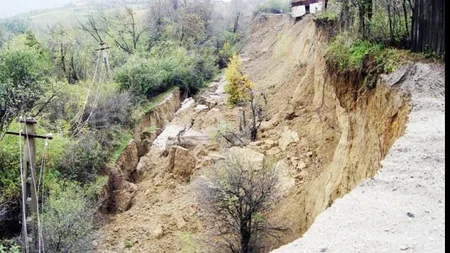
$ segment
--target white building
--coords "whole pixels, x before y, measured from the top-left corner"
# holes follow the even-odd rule
[[[323,1],[317,0],[292,0],[291,5],[292,9],[291,10],[291,16],[295,18],[300,17],[308,13],[316,13],[322,11],[323,7]]]

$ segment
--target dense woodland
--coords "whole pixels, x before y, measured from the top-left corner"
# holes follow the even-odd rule
[[[155,0],[146,4],[98,6],[77,11],[75,18],[61,22],[38,22],[25,15],[0,21],[0,253],[7,249],[19,253],[21,222],[20,157],[23,151],[23,141],[16,136],[5,135],[5,131],[22,131],[24,126],[16,121],[21,117],[38,117],[37,134],[52,133],[55,138],[51,141],[37,140],[37,171],[40,176],[38,193],[43,196],[40,211],[44,229],[42,233],[48,252],[89,252],[94,229],[101,225],[94,222],[99,205],[99,192],[105,183],[109,164],[114,162],[131,137],[131,130],[141,116],[155,105],[164,93],[177,86],[189,96],[200,90],[226,67],[234,53],[239,51],[247,36],[247,28],[252,17],[260,12],[289,13],[289,2],[273,0],[261,3],[238,0],[218,4],[206,1]],[[377,61],[377,73],[394,71],[399,55],[395,48],[409,49],[424,53],[423,57],[443,57],[445,53],[445,0],[424,1],[420,0],[337,0],[328,2],[327,10],[316,18],[319,25],[335,27],[327,53],[328,61],[342,70],[359,70],[364,59],[372,55]],[[103,52],[99,47],[108,47]],[[250,82],[244,78],[244,85]]]

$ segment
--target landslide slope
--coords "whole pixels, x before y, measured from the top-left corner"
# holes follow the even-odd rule
[[[383,159],[396,139],[403,134],[411,107],[410,90],[391,84],[403,79],[421,81],[420,77],[410,73],[401,76],[393,82],[389,79],[380,79],[376,89],[366,90],[352,78],[341,78],[328,70],[324,57],[328,42],[328,32],[317,28],[311,16],[296,22],[287,15],[258,15],[252,22],[249,37],[241,53],[245,72],[255,84],[257,90],[265,93],[267,97],[267,117],[261,126],[257,142],[251,142],[239,152],[250,153],[248,149],[264,154],[264,159],[276,161],[275,165],[280,173],[279,196],[274,210],[265,214],[269,221],[290,230],[280,241],[267,241],[266,252],[299,238],[313,224],[314,220],[336,200],[347,194],[365,179],[375,176]],[[217,137],[217,130],[226,125],[237,132],[243,108],[226,106],[223,91],[224,80],[218,81],[195,97],[195,103],[174,114],[173,120],[166,126],[161,135],[177,136],[188,143],[187,150],[179,148],[171,149],[170,144],[153,146],[141,157],[136,169],[135,180],[138,188],[131,207],[125,212],[110,216],[110,221],[100,230],[100,237],[96,242],[98,252],[218,252],[212,236],[222,229],[219,224],[214,224],[199,202],[195,189],[196,180],[207,175],[215,161],[223,159],[230,149],[230,144]],[[181,181],[177,171],[182,171]]]

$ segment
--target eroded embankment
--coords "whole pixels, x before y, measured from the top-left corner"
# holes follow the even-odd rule
[[[443,252],[445,248],[445,109],[444,95],[445,91],[444,66],[440,64],[411,63],[395,72],[383,77],[387,84],[411,93],[413,107],[409,116],[404,135],[397,139],[382,162],[382,167],[375,176],[362,182],[348,194],[334,203],[331,207],[317,217],[316,221],[301,238],[275,251],[278,253],[299,252],[401,252]]]
[[[148,152],[152,143],[163,130],[166,125],[174,118],[176,111],[180,108],[182,96],[180,90],[177,88],[168,94],[156,105],[151,109],[145,112],[134,129],[133,134],[133,138],[120,154],[114,166],[108,169],[109,179],[103,190],[105,200],[102,206],[102,211],[107,213],[122,212],[128,210],[133,203],[133,199],[139,187],[135,184],[138,179],[138,175],[136,169],[140,158]]]
[[[300,141],[296,144],[289,146],[284,153],[278,154],[290,172],[296,179],[295,183],[280,201],[271,216],[272,222],[291,228],[292,234],[283,238],[282,243],[287,243],[302,235],[309,227],[317,216],[332,204],[334,200],[348,193],[363,179],[372,177],[380,167],[380,162],[392,144],[403,132],[410,108],[408,95],[385,85],[381,80],[375,89],[368,90],[361,86],[362,82],[355,85],[353,78],[339,76],[328,69],[324,57],[328,42],[327,32],[317,29],[311,16],[295,23],[286,16],[272,15],[257,16],[252,31],[252,37],[244,49],[244,55],[251,60],[246,61],[246,72],[259,88],[267,91],[269,98],[269,113],[279,121],[278,125],[264,130],[260,136],[264,139],[275,139],[288,128],[300,135]]]

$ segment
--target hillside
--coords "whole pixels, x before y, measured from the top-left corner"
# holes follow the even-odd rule
[[[181,103],[183,99],[175,93],[166,99],[167,105],[163,102],[157,112],[144,121],[143,130],[154,122],[164,130],[152,145],[147,146],[146,153],[140,160],[124,157],[138,165],[122,170],[125,187],[121,190],[119,199],[125,207],[122,213],[111,215],[109,220],[99,233],[101,239],[94,241],[98,252],[212,252],[217,243],[213,238],[221,228],[200,205],[196,188],[196,182],[209,175],[213,165],[231,153],[237,153],[250,158],[276,161],[275,166],[281,179],[277,186],[280,196],[274,204],[275,208],[266,214],[270,222],[289,229],[290,233],[285,234],[280,241],[266,241],[264,251],[269,251],[298,238],[311,227],[313,239],[305,243],[305,252],[325,248],[344,246],[348,244],[336,240],[322,246],[314,243],[318,240],[313,237],[330,238],[320,233],[321,221],[327,223],[326,232],[338,236],[342,234],[338,229],[345,218],[352,219],[347,208],[340,212],[346,217],[337,216],[332,223],[321,220],[333,218],[332,211],[344,205],[345,201],[361,192],[359,187],[352,191],[362,180],[375,177],[383,159],[388,155],[385,166],[399,149],[398,145],[390,152],[391,147],[405,132],[410,135],[408,122],[413,123],[416,119],[416,89],[411,86],[424,87],[429,80],[440,90],[443,82],[441,66],[423,65],[414,66],[420,73],[402,74],[401,69],[389,76],[380,78],[375,89],[367,90],[354,86],[358,79],[338,77],[328,69],[324,57],[328,42],[328,31],[316,27],[313,16],[309,16],[295,23],[288,15],[258,15],[252,22],[249,37],[241,53],[245,72],[256,85],[255,89],[266,93],[268,115],[262,125],[256,142],[250,142],[244,147],[230,147],[229,143],[220,138],[211,138],[224,123],[231,129],[237,129],[243,108],[226,106],[223,90],[224,80],[219,79],[191,99]],[[376,221],[376,216],[366,217],[372,205],[365,206],[362,200],[357,205],[367,209],[356,221],[363,220],[368,222],[366,228]],[[177,143],[177,137],[189,144],[183,148],[169,146]],[[433,74],[429,79],[420,77],[425,69],[431,69]],[[283,252],[297,251],[297,243]],[[133,143],[124,153],[133,155]],[[173,103],[183,105],[179,112]],[[357,251],[367,246],[356,244]],[[359,233],[349,233],[357,240]],[[408,135],[398,141],[401,146]],[[439,185],[435,190],[440,194],[442,189]],[[134,137],[145,135],[138,131]],[[437,138],[443,138],[439,129]],[[413,116],[408,116],[413,107]],[[440,141],[436,149],[441,150]],[[375,187],[375,183],[364,183]],[[436,116],[439,123],[442,116]],[[437,115],[443,114],[438,108]],[[315,226],[316,217],[319,223]]]

